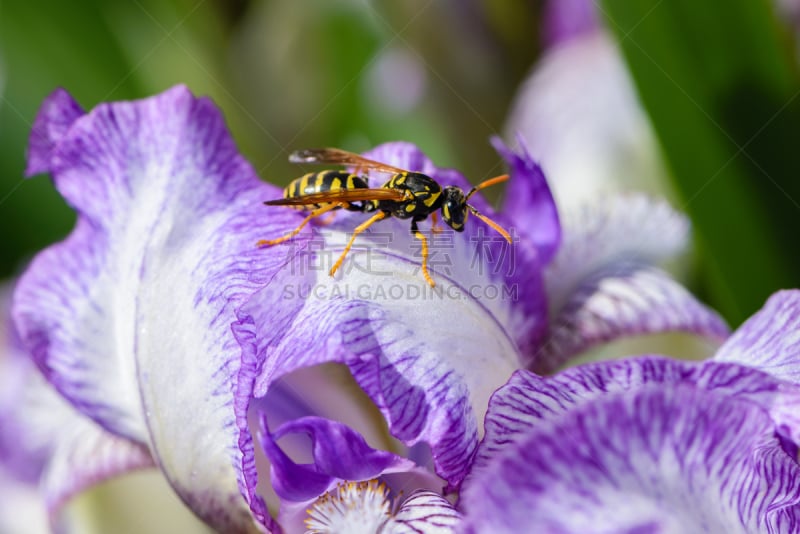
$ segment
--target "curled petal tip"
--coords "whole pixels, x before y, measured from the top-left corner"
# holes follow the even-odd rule
[[[29,176],[50,171],[54,149],[67,133],[74,122],[85,113],[80,106],[64,88],[56,88],[45,100],[36,117],[29,139],[27,163],[25,174]]]

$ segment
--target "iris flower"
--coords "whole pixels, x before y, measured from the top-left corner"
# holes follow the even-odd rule
[[[410,235],[408,221],[385,220],[360,236],[335,278],[328,276],[329,261],[340,254],[360,215],[340,212],[327,226],[307,227],[286,244],[258,248],[256,242],[287,234],[303,219],[297,211],[262,204],[281,195],[280,189],[261,180],[238,152],[214,104],[180,86],[147,100],[101,104],[86,114],[65,90],[57,90],[45,101],[34,124],[28,155],[28,174],[49,173],[62,197],[79,213],[75,229],[65,240],[38,254],[16,285],[12,316],[22,344],[49,384],[87,424],[71,428],[48,462],[59,467],[54,486],[45,485],[45,501],[53,518],[68,499],[89,485],[136,469],[157,468],[192,512],[218,531],[431,531],[453,529],[462,519],[462,508],[451,503],[469,475],[474,480],[465,502],[476,502],[487,483],[473,468],[490,398],[501,399],[515,370],[552,372],[591,347],[628,335],[683,331],[721,341],[728,334],[724,323],[654,264],[679,250],[686,238],[687,222],[665,206],[639,197],[624,198],[559,218],[543,174],[523,148],[519,154],[494,141],[511,174],[502,210],[496,212],[478,193],[470,202],[513,234],[513,246],[476,218],[468,220],[464,233],[432,232],[430,269],[437,286],[431,289],[421,275],[419,241]],[[366,153],[367,157],[430,175],[442,185],[471,186],[459,172],[436,167],[416,146],[391,142]],[[352,393],[339,384],[353,381],[362,393]]]

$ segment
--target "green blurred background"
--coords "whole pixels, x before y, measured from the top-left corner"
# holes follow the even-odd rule
[[[87,110],[102,101],[147,97],[182,82],[198,94],[210,95],[222,108],[241,151],[265,180],[284,185],[299,172],[285,161],[289,151],[303,147],[336,146],[360,152],[387,140],[407,139],[421,146],[440,166],[453,166],[478,179],[501,172],[498,159],[486,139],[503,131],[515,93],[542,53],[543,1],[502,0],[260,0],[152,0],[112,1],[2,0],[0,8],[0,279],[16,275],[37,250],[66,236],[75,218],[46,179],[23,180],[25,145],[38,105],[55,86],[65,86]],[[736,324],[761,305],[769,293],[780,287],[799,287],[800,259],[797,236],[800,192],[796,145],[800,124],[796,47],[790,9],[780,16],[769,0],[636,0],[607,0],[594,4],[607,29],[617,38],[659,139],[677,195],[676,206],[689,212],[696,228],[700,262],[692,288]]]
[[[498,161],[486,139],[500,131],[512,94],[537,55],[537,6],[519,2],[452,2],[414,0],[373,2],[338,0],[265,1],[202,0],[64,1],[58,0],[0,1],[0,58],[6,78],[0,108],[0,230],[1,239],[0,278],[19,272],[33,252],[67,234],[74,217],[46,179],[23,180],[25,147],[33,119],[42,100],[57,86],[66,87],[87,110],[103,101],[146,97],[183,82],[197,94],[209,95],[221,106],[241,151],[252,162],[263,179],[284,185],[299,172],[285,161],[290,150],[315,146],[337,146],[359,151],[388,140],[407,139],[421,146],[440,163],[485,175]]]

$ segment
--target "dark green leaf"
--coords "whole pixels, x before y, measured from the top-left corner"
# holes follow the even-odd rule
[[[735,0],[698,2],[694,0],[603,0],[601,6],[609,26],[618,38],[679,189],[695,225],[704,262],[704,273],[713,302],[736,324],[762,305],[769,294],[782,287],[800,287],[800,254],[798,237],[800,210],[800,154],[796,147],[800,123],[800,84],[796,75],[794,50],[785,29],[777,22],[770,3],[763,0]]]

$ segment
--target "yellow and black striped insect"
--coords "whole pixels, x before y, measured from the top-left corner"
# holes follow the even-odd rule
[[[422,242],[422,273],[431,287],[436,286],[427,269],[428,253],[427,237],[418,230],[418,223],[431,215],[435,229],[437,224],[437,212],[441,210],[443,220],[456,231],[462,232],[469,213],[473,214],[498,232],[511,244],[511,237],[503,228],[468,204],[468,200],[475,192],[508,179],[508,175],[502,175],[485,181],[474,187],[465,195],[461,188],[454,186],[441,187],[434,179],[422,173],[405,170],[365,158],[357,154],[333,148],[303,150],[292,153],[289,158],[292,163],[333,164],[354,168],[356,173],[330,170],[307,174],[294,180],[285,188],[283,198],[263,202],[267,205],[282,205],[310,211],[307,217],[292,231],[278,238],[258,241],[257,246],[270,246],[284,242],[297,235],[308,222],[328,212],[339,209],[368,213],[376,212],[373,216],[355,228],[346,247],[330,271],[331,277],[338,270],[358,235],[375,223],[389,217],[411,220],[411,233]],[[390,178],[381,188],[369,188],[366,177],[359,174],[370,170],[390,174]]]

